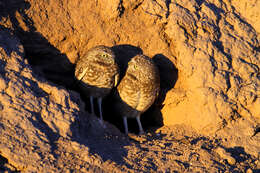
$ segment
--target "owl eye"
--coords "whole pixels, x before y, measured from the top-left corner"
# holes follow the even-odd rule
[[[138,68],[136,64],[134,64],[134,69],[137,69]]]
[[[104,53],[100,55],[104,58],[107,58],[108,56],[108,55]]]

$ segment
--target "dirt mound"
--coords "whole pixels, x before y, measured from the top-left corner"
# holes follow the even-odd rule
[[[2,25],[13,29],[23,44],[30,62],[37,71],[41,71],[46,78],[66,86],[73,85],[73,65],[77,58],[86,52],[89,48],[101,44],[109,46],[128,45],[140,49],[145,54],[152,57],[157,57],[162,79],[162,90],[159,104],[164,105],[162,111],[163,123],[167,125],[187,123],[197,130],[208,133],[209,131],[214,132],[222,128],[231,121],[244,117],[251,117],[259,119],[260,113],[258,107],[260,106],[259,95],[259,46],[259,24],[252,21],[258,21],[259,13],[244,13],[245,3],[218,1],[219,2],[189,0],[172,2],[168,1],[153,1],[149,0],[141,1],[116,1],[75,1],[71,2],[55,1],[31,1],[12,3],[6,2],[1,5],[6,9],[2,13]],[[258,1],[248,6],[252,11],[259,5]],[[122,52],[132,52],[128,47],[124,47]],[[124,58],[125,54],[119,52],[118,56]],[[131,57],[135,55],[130,53]]]

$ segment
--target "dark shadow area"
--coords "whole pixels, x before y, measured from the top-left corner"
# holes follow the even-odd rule
[[[236,160],[239,164],[240,162],[244,162],[252,157],[251,156],[251,155],[246,153],[243,147],[237,146],[239,147],[228,148],[224,148],[227,152],[231,153],[231,156],[236,159]]]
[[[159,96],[157,100],[157,103],[161,104],[164,100],[167,92],[174,87],[177,81],[178,77],[178,71],[176,67],[170,59],[162,54],[157,54],[152,58],[159,69],[160,75],[160,87],[161,87]]]
[[[5,74],[4,67],[6,66],[6,62],[2,60],[0,60],[0,73]]]
[[[171,60],[162,54],[157,54],[152,58],[159,70],[160,76],[160,92],[158,97],[155,101],[155,102],[141,117],[141,121],[143,122],[143,126],[146,128],[153,127],[159,127],[163,126],[163,117],[161,111],[163,107],[163,103],[165,99],[167,92],[174,87],[176,82],[177,82],[178,76],[178,71],[177,69]]]
[[[57,150],[57,147],[56,142],[60,137],[60,135],[52,130],[49,126],[50,125],[46,124],[41,115],[41,114],[27,110],[29,112],[35,117],[35,121],[34,118],[28,118],[32,124],[35,128],[35,129],[39,129],[43,134],[45,134],[50,143],[49,143],[51,148],[51,152],[56,159],[58,158],[58,157],[55,151]]]
[[[1,46],[4,50],[7,56],[11,56],[11,52],[14,51],[19,55],[21,56],[23,55],[21,51],[17,45],[20,45],[20,43],[18,39],[12,35],[11,36],[12,31],[11,30],[0,25],[0,48]]]
[[[251,163],[255,161],[256,159],[251,156],[250,154],[246,153],[243,147],[238,146],[231,148],[226,148],[222,146],[225,150],[226,152],[230,153],[233,158],[235,158],[236,162],[239,163],[243,163],[245,165],[246,169],[246,170],[250,168],[255,173],[255,172],[259,172],[260,170],[258,169],[252,169],[251,164]],[[231,170],[234,169],[235,171],[236,167],[237,166],[231,165],[229,165],[231,166]]]
[[[47,39],[43,37],[40,33],[36,32],[33,21],[26,15],[25,11],[30,8],[30,3],[26,2],[23,0],[18,0],[14,2],[12,1],[5,1],[0,3],[0,19],[4,18],[9,16],[12,26],[13,33],[19,38],[21,42],[24,47],[26,56],[33,69],[35,74],[39,74],[44,76],[47,79],[57,84],[62,85],[67,87],[71,87],[74,81],[74,66],[69,60],[66,55],[61,53],[58,49],[51,45]],[[27,31],[23,30],[20,26],[19,22],[16,17],[17,11],[22,17],[22,19],[28,29]]]
[[[204,2],[206,0],[194,0],[197,2],[198,6],[201,6]]]
[[[189,142],[193,145],[195,145],[199,142],[201,141],[205,141],[209,139],[205,137],[199,137],[197,138],[196,138],[190,141],[192,142]]]
[[[7,162],[8,164],[8,160],[4,157],[0,155],[0,170],[5,170],[4,166]]]
[[[225,13],[226,12],[222,9],[217,7],[215,4],[211,3],[205,3],[206,6],[212,10],[217,17],[216,23],[218,24],[221,18],[221,14]]]
[[[124,158],[128,156],[127,148],[126,150],[125,146],[130,146],[131,144],[127,137],[121,133],[116,129],[109,124],[109,127],[102,127],[102,126],[94,116],[89,114],[86,115],[85,112],[80,112],[78,123],[76,122],[79,126],[78,128],[78,132],[74,131],[79,134],[77,138],[77,135],[73,135],[73,140],[88,147],[91,154],[100,156],[104,162],[110,160],[115,162],[120,165],[125,165],[130,168],[132,168],[125,162]]]
[[[17,171],[15,167],[14,168],[13,165],[11,170],[10,167],[11,165],[7,167],[6,164],[8,164],[8,159],[7,159],[4,157],[0,155],[0,172],[16,173],[18,173],[21,171]]]
[[[252,136],[253,137],[259,133],[260,131],[260,125],[259,125],[254,128],[254,132]]]
[[[166,8],[167,6],[166,18],[168,18],[170,13],[170,8],[171,0],[165,0]]]
[[[127,157],[128,153],[127,148],[126,150],[125,146],[129,146],[131,145],[128,139],[127,138],[125,142],[121,140],[123,139],[117,139],[113,136],[109,137],[106,139],[99,139],[101,138],[91,136],[91,138],[88,138],[88,136],[85,137],[89,139],[89,140],[84,143],[89,147],[90,151],[90,153],[94,155],[97,154],[101,157],[103,161],[106,161],[111,160],[118,164],[119,165],[125,165],[129,168],[131,168],[131,166],[127,165],[127,164],[124,159],[125,158]]]
[[[91,105],[89,95],[92,95],[89,93],[108,93],[108,95],[110,94],[111,90],[110,88],[100,88],[93,86],[91,86],[87,84],[82,81],[77,81],[75,84],[73,89],[81,94],[80,95],[80,96],[82,100],[83,100],[86,105],[85,109],[90,113],[91,113]],[[96,114],[99,119],[100,117],[99,118],[100,115],[98,105],[98,100],[97,98],[93,98],[94,113]],[[103,98],[102,105],[104,108],[104,100],[106,100],[106,97],[110,97],[108,96],[107,96]],[[102,115],[104,115],[104,112],[102,112]]]
[[[165,56],[161,54],[157,54],[152,58],[157,66],[159,70],[160,74],[160,91],[159,96],[155,102],[147,111],[142,114],[141,119],[142,124],[145,131],[154,131],[159,127],[163,126],[163,119],[161,109],[163,106],[162,104],[168,91],[173,88],[177,80],[178,74],[178,70],[170,60]],[[114,98],[119,98],[118,94],[114,88],[109,97],[106,98],[104,102],[104,119],[109,122],[115,125],[119,128],[121,132],[124,132],[124,128],[122,116],[124,113],[122,110],[127,110],[130,112],[136,113],[138,112],[126,104],[120,104],[121,111],[116,108],[117,104],[116,104],[118,100]],[[143,51],[139,48],[131,45],[120,45],[112,47],[112,48],[116,55],[117,61],[119,65],[120,71],[120,79],[122,79],[125,74],[127,67],[128,63],[132,58],[138,54],[142,54]],[[128,127],[130,132],[138,134],[139,130],[138,125],[135,118],[128,118]]]
[[[124,45],[117,45],[112,47],[112,49],[114,52],[116,57],[116,61],[119,67],[120,71],[120,79],[122,79],[125,74],[128,64],[129,61],[135,56],[139,54],[142,54],[143,52],[141,48],[126,44],[122,44]]]

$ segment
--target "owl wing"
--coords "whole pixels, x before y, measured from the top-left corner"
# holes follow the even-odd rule
[[[76,65],[75,72],[75,76],[79,81],[82,80],[83,76],[84,77],[88,70],[86,67],[87,67],[87,63],[83,61],[80,59]]]
[[[155,78],[155,80],[152,80],[146,83],[146,82],[141,84],[140,87],[141,94],[140,99],[137,109],[142,111],[143,112],[147,110],[154,102],[155,100],[158,96],[160,88],[159,78]]]
[[[81,70],[82,72],[81,73],[77,72],[79,73],[76,72],[76,76],[78,80],[82,80],[82,79],[85,75],[87,71],[86,67],[85,69]]]
[[[92,73],[94,74],[95,72],[95,75],[94,75],[88,73],[86,74],[91,76],[88,76],[88,78],[95,78],[97,79],[93,80],[93,84],[95,84],[95,86],[102,88],[112,88],[118,84],[119,79],[119,75],[118,68],[116,64],[108,64],[110,65],[103,63],[95,63],[93,64]]]

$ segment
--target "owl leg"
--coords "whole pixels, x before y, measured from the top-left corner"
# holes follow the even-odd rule
[[[126,136],[128,134],[128,130],[127,117],[125,115],[123,118],[124,124],[125,132]]]
[[[140,120],[140,116],[139,114],[136,118],[139,128],[139,135],[144,134],[144,129],[143,131],[142,125]]]
[[[100,116],[100,120],[101,124],[105,127],[105,125],[103,121],[102,110],[102,98],[100,97],[96,100],[98,101],[98,105]]]
[[[94,112],[93,98],[93,96],[90,96],[90,104],[91,108],[90,113],[93,114]]]

